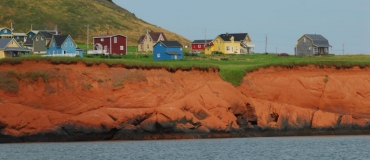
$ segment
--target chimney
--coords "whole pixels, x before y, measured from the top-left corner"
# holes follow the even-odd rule
[[[226,32],[226,36],[228,36],[228,32]]]

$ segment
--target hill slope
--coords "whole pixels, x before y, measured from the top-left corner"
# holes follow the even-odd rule
[[[86,39],[87,29],[86,25],[90,23],[90,37],[105,34],[122,34],[128,37],[128,41],[129,45],[136,45],[140,35],[145,34],[147,29],[153,31],[160,32],[164,32],[167,38],[171,40],[177,40],[184,45],[188,44],[189,40],[177,34],[148,23],[138,18],[132,13],[121,7],[107,0],[65,0],[61,1],[51,0],[2,0],[2,4],[0,6],[0,27],[6,27],[10,28],[11,23],[14,23],[15,32],[29,32],[32,23],[33,29],[37,30],[46,29],[54,29],[55,24],[63,34],[70,34],[76,41],[85,43]]]

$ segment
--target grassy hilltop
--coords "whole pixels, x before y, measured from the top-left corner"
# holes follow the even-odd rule
[[[0,7],[0,27],[6,27],[10,28],[10,24],[14,22],[15,32],[29,32],[32,23],[33,25],[33,29],[39,30],[44,29],[54,29],[54,25],[58,25],[58,30],[62,31],[63,34],[70,34],[78,43],[85,43],[86,39],[87,29],[86,25],[90,23],[90,33],[91,37],[109,33],[110,34],[122,34],[128,37],[128,41],[129,45],[136,45],[140,35],[145,34],[147,29],[158,32],[164,32],[167,38],[171,40],[177,40],[184,45],[190,44],[190,41],[180,35],[148,23],[136,17],[134,13],[132,13],[108,0],[2,0]],[[93,41],[90,38],[90,43]]]
[[[245,74],[256,69],[265,67],[278,66],[289,68],[296,66],[316,65],[323,68],[328,67],[332,67],[338,69],[344,69],[351,68],[358,65],[361,68],[370,67],[370,56],[366,55],[327,56],[297,57],[292,56],[288,57],[280,57],[275,54],[233,55],[186,55],[183,60],[173,61],[153,61],[153,54],[133,54],[131,53],[128,55],[114,57],[117,59],[98,58],[99,56],[91,58],[80,58],[58,57],[25,56],[18,58],[9,58],[0,60],[0,64],[5,63],[17,64],[27,60],[42,61],[42,60],[49,61],[54,64],[67,64],[80,62],[84,62],[88,66],[95,64],[105,63],[109,66],[121,65],[128,68],[165,68],[172,72],[179,69],[188,70],[195,68],[203,70],[208,70],[210,67],[218,70],[221,77],[226,81],[236,86],[240,84]]]

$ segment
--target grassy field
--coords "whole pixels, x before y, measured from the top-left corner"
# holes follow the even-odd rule
[[[93,49],[93,45],[91,43],[93,42],[90,42],[90,43],[87,47],[86,43],[77,43],[78,48],[85,50],[90,49],[88,50],[92,50]],[[127,52],[129,53],[133,53],[137,52],[137,46],[127,46]]]
[[[116,59],[100,58],[101,57],[90,58],[77,58],[55,57],[26,56],[18,58],[9,59],[1,59],[0,63],[11,63],[13,64],[20,63],[25,60],[43,60],[50,61],[54,64],[66,64],[75,63],[79,61],[83,62],[88,66],[95,64],[105,63],[110,66],[117,65],[122,65],[129,68],[165,68],[170,71],[175,71],[179,69],[187,70],[195,68],[198,69],[205,69],[212,68],[219,69],[220,76],[226,81],[236,86],[242,82],[242,78],[249,72],[261,67],[280,66],[290,68],[294,66],[303,66],[311,64],[323,67],[330,66],[335,67],[339,69],[344,68],[350,68],[354,66],[358,66],[363,67],[370,66],[370,56],[364,55],[329,56],[307,57],[296,57],[292,56],[288,57],[279,57],[273,54],[234,55],[204,55],[184,56],[184,60],[172,61],[154,61],[151,54],[128,54],[130,55],[111,57]]]

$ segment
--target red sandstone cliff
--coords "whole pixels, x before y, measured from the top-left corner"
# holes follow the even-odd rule
[[[120,66],[109,67],[105,64],[95,65],[88,67],[82,63],[66,65],[54,65],[47,62],[25,61],[18,65],[4,64],[0,65],[0,137],[5,143],[7,139],[19,137],[23,138],[8,141],[27,141],[27,137],[39,137],[34,141],[45,141],[63,139],[67,140],[118,139],[138,139],[165,138],[186,138],[186,135],[208,135],[216,133],[238,133],[238,135],[246,135],[250,132],[256,133],[268,130],[277,131],[317,129],[367,129],[370,116],[370,76],[367,68],[363,69],[356,68],[343,70],[328,68],[323,69],[312,66],[289,69],[281,68],[275,68],[261,69],[247,74],[240,86],[235,87],[220,78],[217,72],[211,69],[207,71],[182,71],[170,72],[164,69],[145,70],[141,69],[127,69]]]

